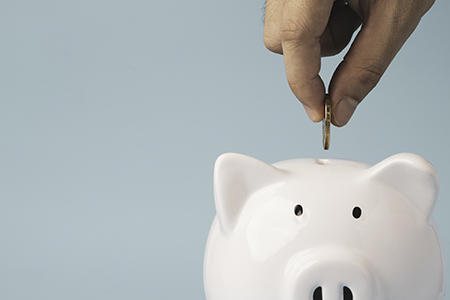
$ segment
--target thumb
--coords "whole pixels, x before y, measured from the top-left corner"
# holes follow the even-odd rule
[[[333,114],[332,119],[333,124],[340,127],[347,124],[354,112],[357,106],[365,97],[377,84],[393,59],[407,39],[414,30],[420,19],[413,16],[400,16],[401,10],[391,10],[385,11],[377,9],[378,14],[374,15],[369,15],[347,54],[336,70],[331,80],[329,89]],[[404,20],[403,24],[399,24],[399,19]]]

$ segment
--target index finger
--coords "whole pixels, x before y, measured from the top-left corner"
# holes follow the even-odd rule
[[[280,33],[287,77],[288,82],[293,93],[303,104],[308,115],[312,121],[317,122],[321,121],[324,116],[324,106],[323,102],[325,94],[325,87],[323,82],[319,75],[321,64],[321,54],[320,37],[326,28],[331,11],[333,6],[334,0],[287,0],[284,7],[283,18]]]

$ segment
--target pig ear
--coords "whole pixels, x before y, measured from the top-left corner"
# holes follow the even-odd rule
[[[436,170],[428,161],[418,155],[407,153],[402,153],[390,157],[374,166],[369,169],[370,175],[373,180],[379,181],[387,184],[393,187],[412,201],[415,206],[429,219],[433,210],[438,197],[440,185],[439,178]]]
[[[281,181],[286,172],[278,169],[268,164],[254,158],[240,154],[232,153],[227,153],[220,156],[216,162],[214,172],[214,191],[216,210],[221,229],[225,235],[231,234],[234,230],[242,210],[247,200],[253,193],[267,185]]]

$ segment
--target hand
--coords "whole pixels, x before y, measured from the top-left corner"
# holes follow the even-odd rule
[[[329,88],[332,110],[332,123],[337,126],[344,126],[348,122],[357,106],[376,85],[392,60],[417,26],[421,18],[433,5],[434,0],[301,0],[267,0],[264,30],[264,43],[269,50],[284,55],[288,83],[295,96],[302,102],[311,121],[318,122],[324,118],[324,103],[325,87],[319,75],[321,61],[321,57],[335,55],[344,49],[351,39],[353,33],[362,23],[362,27],[345,57],[333,74]]]

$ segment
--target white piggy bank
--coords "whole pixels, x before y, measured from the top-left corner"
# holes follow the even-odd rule
[[[333,159],[295,159],[280,162],[270,165],[245,155],[229,153],[218,157],[214,173],[214,187],[217,215],[210,230],[204,258],[204,283],[207,300],[435,300],[444,300],[444,279],[443,254],[431,214],[438,196],[439,180],[436,170],[428,161],[414,154],[401,154],[393,156],[374,166],[354,161]]]

